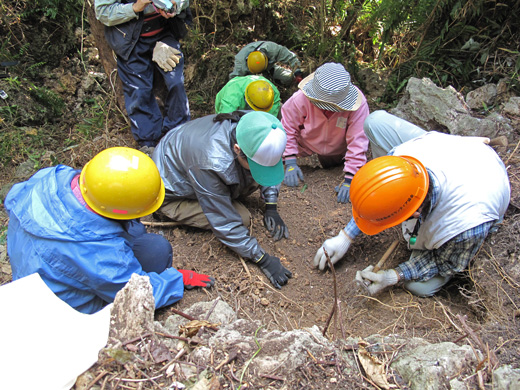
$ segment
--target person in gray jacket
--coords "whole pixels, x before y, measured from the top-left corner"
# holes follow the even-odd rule
[[[239,200],[260,188],[262,197],[266,202],[264,218],[265,226],[275,239],[288,238],[288,230],[277,210],[278,189],[285,175],[281,158],[286,144],[286,134],[279,120],[271,114],[259,111],[236,111],[232,113],[205,116],[183,124],[169,131],[159,142],[152,155],[164,182],[166,193],[164,202],[155,215],[159,218],[173,220],[183,225],[212,230],[220,241],[241,256],[257,264],[275,287],[279,288],[287,283],[292,274],[281,263],[279,258],[268,254],[248,232],[251,216],[248,210]]]
[[[234,68],[228,77],[231,79],[238,76],[244,76],[252,74],[264,74],[268,79],[269,77],[283,85],[287,86],[294,82],[297,84],[302,80],[303,76],[300,66],[301,65],[297,55],[285,47],[276,43],[268,41],[257,41],[246,45],[236,54],[235,59]],[[290,67],[290,70],[277,64],[277,62]]]

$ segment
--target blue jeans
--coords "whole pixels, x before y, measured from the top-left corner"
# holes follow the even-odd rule
[[[127,61],[118,56],[117,61],[119,76],[122,82],[126,109],[130,119],[132,134],[140,146],[155,146],[162,136],[174,127],[190,120],[190,113],[188,101],[184,85],[184,56],[181,56],[180,60],[176,67],[170,72],[164,72],[152,59],[154,46],[159,40],[180,51],[180,43],[174,39],[171,33],[164,31],[155,36],[149,37],[140,37]],[[164,103],[165,115],[164,119],[153,92],[154,71],[156,67],[162,76],[167,93]]]
[[[152,233],[147,233],[144,225],[132,219],[126,226],[127,231],[130,236],[129,240],[130,240],[134,254],[145,272],[151,272],[160,273],[172,266],[172,247],[169,241],[161,235]]]

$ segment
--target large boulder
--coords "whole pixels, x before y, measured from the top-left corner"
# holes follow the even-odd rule
[[[499,114],[495,113],[487,117],[475,117],[461,95],[453,87],[441,88],[437,86],[428,78],[419,79],[411,77],[408,83],[404,95],[395,108],[389,111],[393,114],[409,121],[427,130],[433,130],[456,135],[474,136],[494,138],[500,136],[506,136],[511,143],[514,136],[514,130],[511,125],[510,120]]]

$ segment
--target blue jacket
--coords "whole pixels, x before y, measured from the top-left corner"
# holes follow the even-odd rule
[[[141,223],[136,220],[126,221],[118,221],[105,218],[90,211],[80,204],[73,194],[70,185],[72,178],[80,172],[63,165],[40,170],[27,181],[14,185],[5,199],[5,207],[9,215],[7,241],[8,253],[11,263],[14,280],[37,272],[56,295],[71,306],[84,313],[94,313],[113,300],[116,294],[128,281],[133,273],[149,276],[157,308],[171,304],[181,299],[184,291],[182,276],[175,268],[169,268],[159,274],[143,272],[139,262],[134,256],[125,226],[130,223]]]

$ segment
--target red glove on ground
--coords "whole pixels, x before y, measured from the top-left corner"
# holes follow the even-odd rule
[[[215,282],[214,278],[207,275],[197,273],[193,271],[189,270],[178,270],[183,276],[183,281],[185,288],[189,290],[198,287],[209,287],[213,286]]]

